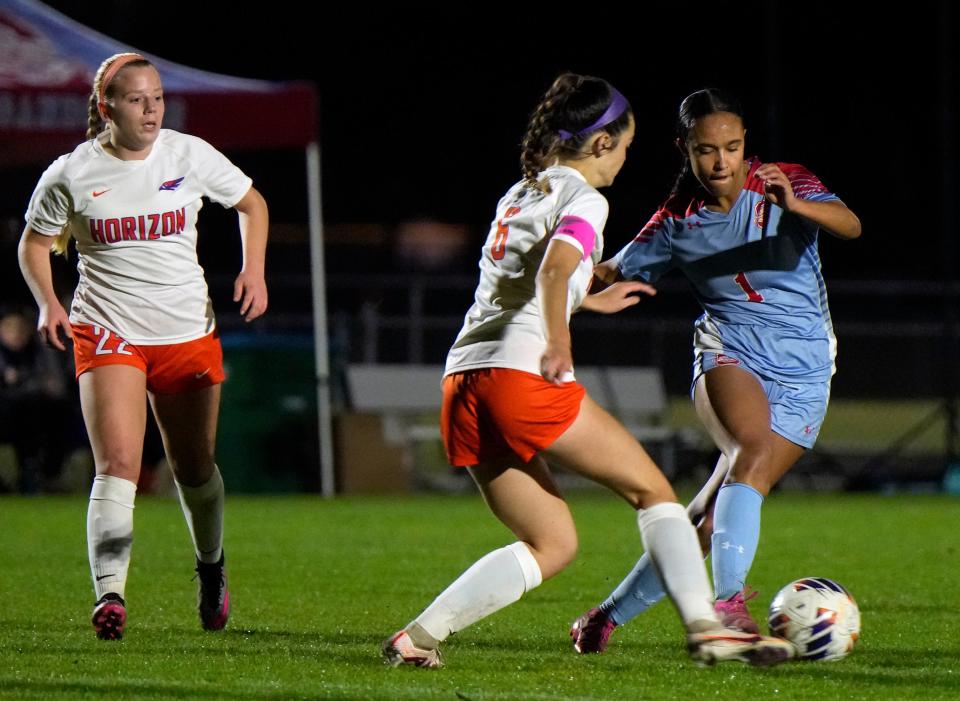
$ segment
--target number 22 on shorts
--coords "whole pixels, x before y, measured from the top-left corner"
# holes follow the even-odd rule
[[[133,355],[131,351],[126,350],[127,342],[115,336],[116,340],[120,341],[118,345],[114,348],[108,348],[107,345],[111,338],[111,332],[108,330],[98,325],[93,325],[94,334],[100,338],[95,352],[97,356],[102,355],[116,354],[123,355]]]
[[[519,207],[508,207],[503,217],[497,223],[495,238],[491,250],[491,255],[494,260],[501,260],[505,257],[507,239],[509,232],[509,225],[505,224],[504,220],[516,215],[521,211]]]

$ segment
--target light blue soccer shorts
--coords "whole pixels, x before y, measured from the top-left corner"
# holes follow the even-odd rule
[[[718,352],[698,349],[695,354],[693,381],[691,387],[691,398],[698,378],[713,368],[725,365],[734,365],[751,373],[760,383],[767,397],[770,409],[772,430],[792,442],[808,449],[814,446],[828,406],[830,389],[830,380],[810,383],[788,383],[765,376],[750,366],[749,361],[738,354]]]

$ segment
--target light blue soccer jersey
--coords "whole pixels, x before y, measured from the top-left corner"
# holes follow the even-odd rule
[[[783,382],[821,382],[833,376],[836,346],[817,246],[818,226],[810,220],[788,213],[765,199],[763,183],[755,174],[761,163],[757,158],[748,160],[749,174],[734,206],[726,214],[707,210],[702,199],[674,196],[657,211],[645,228],[613,258],[623,278],[653,282],[673,267],[685,273],[704,312],[696,324],[697,355],[708,350],[742,360],[756,372]],[[809,170],[798,164],[776,163],[788,177],[796,198],[817,201],[838,201]]]

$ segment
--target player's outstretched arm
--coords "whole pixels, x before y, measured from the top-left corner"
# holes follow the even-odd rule
[[[842,203],[837,201],[821,202],[798,199],[794,213],[809,219],[834,236],[841,239],[850,240],[858,238],[861,234],[861,224],[859,218]]]
[[[581,304],[580,308],[600,313],[609,314],[615,313],[637,304],[641,301],[640,293],[652,296],[656,294],[656,289],[649,284],[637,281],[623,281],[614,283],[597,293],[587,295]]]
[[[611,285],[621,279],[619,270],[614,259],[611,258],[598,264],[594,268],[594,277],[600,280],[606,285]]]
[[[788,176],[775,164],[769,163],[757,168],[756,175],[764,181],[765,197],[774,204],[792,213],[809,219],[836,237],[849,240],[858,238],[861,234],[861,223],[857,216],[842,203],[837,201],[821,202],[797,198],[794,193]]]
[[[265,257],[268,234],[268,208],[265,200],[255,188],[252,187],[234,207],[238,211],[243,253],[243,264],[242,269],[235,282],[233,300],[241,304],[240,312],[247,322],[254,320],[266,311],[268,304],[268,295],[265,280]]]
[[[57,296],[53,285],[50,252],[56,237],[38,234],[28,224],[24,231],[18,247],[18,256],[21,270],[38,306],[39,313],[38,330],[45,343],[62,351],[67,349],[57,330],[62,329],[67,338],[72,338],[72,332],[68,316]]]

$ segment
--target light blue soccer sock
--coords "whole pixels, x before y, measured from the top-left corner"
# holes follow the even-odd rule
[[[608,613],[617,625],[623,625],[661,600],[666,596],[663,586],[649,555],[644,553],[632,570],[602,604],[600,608]]]
[[[712,537],[712,567],[716,599],[727,599],[743,589],[757,549],[760,530],[760,513],[764,498],[755,488],[743,483],[732,483],[722,487],[718,494],[714,511],[714,531]]]

